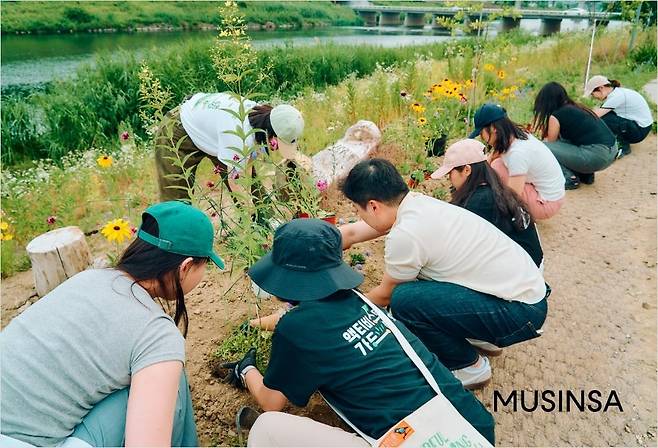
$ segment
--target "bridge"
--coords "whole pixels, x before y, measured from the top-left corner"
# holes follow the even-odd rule
[[[459,14],[465,16],[464,21],[473,22],[482,17],[483,20],[492,17],[500,17],[502,21],[502,30],[507,31],[519,27],[521,19],[541,19],[540,35],[549,35],[560,31],[561,21],[565,19],[586,19],[601,25],[606,25],[610,20],[619,18],[620,13],[589,12],[582,8],[575,8],[571,10],[510,9],[490,8],[485,8],[480,11],[470,10],[454,7],[411,6],[355,5],[351,8],[356,11],[364,21],[366,26],[396,26],[403,25],[410,28],[422,28],[427,24],[426,15],[432,15],[431,25],[435,30],[444,28],[441,22],[440,18],[450,19]]]

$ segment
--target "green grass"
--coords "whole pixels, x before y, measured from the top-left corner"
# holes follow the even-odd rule
[[[31,32],[53,33],[58,32],[76,32],[100,29],[114,29],[125,30],[152,25],[164,25],[187,29],[210,24],[215,25],[219,24],[218,7],[222,2],[162,1],[138,1],[32,2],[3,1],[2,6],[2,33]],[[325,0],[309,2],[238,2],[247,22],[261,24],[272,22],[279,26],[299,27],[325,25],[356,25],[361,23],[356,13],[347,7],[335,5]]]

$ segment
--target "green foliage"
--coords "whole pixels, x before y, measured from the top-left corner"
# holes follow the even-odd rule
[[[227,362],[239,360],[252,347],[256,347],[256,364],[260,371],[264,372],[269,362],[272,333],[250,326],[245,322],[235,328],[229,336],[222,340],[214,354],[215,357]]]
[[[647,39],[643,44],[633,49],[629,56],[633,67],[646,66],[646,67],[655,69],[657,66],[657,53],[656,42],[649,39]]]
[[[111,28],[125,30],[154,25],[164,25],[185,28],[192,28],[206,24],[219,25],[221,19],[216,13],[218,2],[204,1],[195,1],[192,7],[188,1],[120,1],[114,2],[96,1],[74,2],[70,1],[54,2],[45,1],[29,2],[6,2],[2,4],[2,33],[27,32],[44,32],[49,33]],[[332,25],[336,26],[359,25],[361,21],[353,10],[347,7],[336,5],[326,0],[316,1],[310,2],[281,1],[277,2],[240,2],[240,8],[247,23],[263,24],[271,22],[277,25],[294,27]]]
[[[349,262],[350,266],[354,266],[358,264],[363,264],[367,261],[365,255],[360,252],[350,252],[349,254],[350,260]]]

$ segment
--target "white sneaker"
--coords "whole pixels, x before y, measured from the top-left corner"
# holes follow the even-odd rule
[[[478,349],[481,353],[485,355],[494,357],[499,356],[502,354],[503,349],[491,343],[484,341],[473,339],[466,338],[467,341],[473,346]]]
[[[471,390],[484,387],[491,379],[492,373],[490,364],[488,358],[485,356],[480,356],[477,362],[472,366],[452,371],[453,375],[462,382],[464,388]]]

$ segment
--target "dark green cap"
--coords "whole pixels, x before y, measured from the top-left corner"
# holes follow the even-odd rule
[[[154,236],[140,229],[137,234],[138,238],[151,244],[167,252],[193,257],[208,257],[222,270],[225,264],[213,249],[214,229],[208,216],[198,209],[186,203],[179,201],[168,201],[151,206],[142,214],[142,221],[145,215],[151,215],[158,223],[159,237]]]

